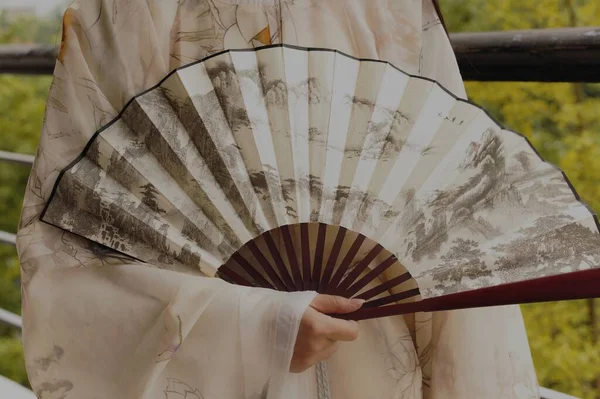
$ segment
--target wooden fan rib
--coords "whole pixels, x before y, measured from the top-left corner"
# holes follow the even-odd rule
[[[358,235],[352,245],[350,249],[346,254],[333,277],[332,278],[327,287],[327,293],[331,294],[336,291],[337,287],[342,279],[344,275],[347,271],[352,261],[355,257],[363,243],[366,237],[363,235]]]
[[[313,268],[310,288],[315,291],[319,290],[320,286],[321,275],[323,266],[323,259],[327,228],[327,224],[319,223],[318,230],[317,239],[314,257]]]
[[[303,279],[303,283],[302,290],[308,290],[311,286],[312,281],[311,279],[310,252],[309,232],[307,222],[300,225],[301,235],[301,249],[302,261]]]
[[[326,291],[336,263],[339,255],[341,247],[343,243],[347,229],[340,227],[336,236],[333,247],[330,253],[327,264],[323,273],[319,286],[319,292],[323,292]]]
[[[297,259],[292,237],[288,225],[281,226],[281,231],[286,252],[288,260],[290,264],[291,271],[294,279],[295,287],[298,291],[303,289],[303,279],[301,273],[300,266]]]
[[[395,256],[391,255],[381,263],[342,293],[339,294],[349,298],[353,296],[358,292],[365,287],[371,282],[378,278],[382,273],[390,267],[397,261]]]
[[[483,307],[529,303],[566,300],[573,300],[600,297],[600,268],[550,276],[532,280],[510,283],[421,300],[414,302],[384,306],[376,308],[363,306],[361,310],[348,314],[331,314],[332,317],[349,320],[362,320],[386,317],[417,312],[425,312],[464,309]]]
[[[250,282],[246,279],[231,269],[226,265],[222,265],[218,270],[218,274],[221,275],[235,284],[251,287],[256,286]]]
[[[338,286],[335,292],[335,295],[343,295],[344,291],[348,289],[364,271],[377,255],[379,255],[384,248],[381,245],[377,244],[357,266],[352,269],[346,277],[341,282]]]
[[[265,287],[273,287],[273,284],[277,285],[277,283],[270,283],[256,268],[241,255],[237,251],[231,258],[251,276],[260,286]]]
[[[278,288],[285,291],[289,291],[290,287],[286,283],[267,259],[262,252],[258,247],[254,240],[247,243],[248,248],[251,252],[254,257],[273,281]]]
[[[265,232],[263,236],[273,259],[289,291],[295,291],[296,287],[295,283],[292,278],[289,271],[286,266],[276,245],[272,237],[271,232]],[[260,255],[263,259],[264,255]]]
[[[275,285],[278,289],[286,291],[290,289],[276,272],[268,260],[267,260],[259,249],[254,241],[250,241],[247,245],[249,249],[257,260],[262,265],[266,272],[270,277]]]
[[[411,275],[407,272],[382,284],[367,291],[357,296],[356,298],[361,299],[368,300],[403,283],[411,279]]]
[[[405,303],[374,308],[366,308],[364,307],[357,311],[347,314],[331,314],[330,317],[347,320],[359,321],[400,315],[424,311],[423,301],[416,301],[418,302]]]
[[[392,295],[367,302],[363,306],[365,309],[378,307],[390,304],[399,301],[417,296],[421,293],[418,288],[414,289]]]

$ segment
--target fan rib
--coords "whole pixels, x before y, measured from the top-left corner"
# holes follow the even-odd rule
[[[421,293],[418,288],[411,290],[395,294],[381,298],[370,301],[363,304],[363,308],[368,309],[390,304],[399,301],[417,296]]]
[[[218,273],[235,284],[251,287],[255,286],[254,285],[243,277],[237,273],[226,266],[223,266],[219,268]]]
[[[336,236],[333,247],[330,253],[329,258],[319,285],[319,292],[323,292],[326,291],[331,277],[333,273],[335,265],[339,256],[341,247],[343,243],[347,229],[340,227]]]
[[[263,236],[270,252],[277,267],[288,288],[288,290],[292,291],[296,289],[296,286],[294,282],[288,269],[287,268],[279,250],[273,239],[271,231],[264,233]]]
[[[307,222],[300,224],[301,234],[301,253],[302,257],[303,279],[303,283],[302,290],[308,290],[311,286],[312,281],[311,279],[310,252],[309,232]]]
[[[249,262],[241,255],[237,251],[231,258],[250,275],[260,286],[265,287],[272,287],[273,285]]]
[[[362,299],[368,300],[407,281],[411,279],[411,275],[408,272],[389,280],[384,283],[365,292],[357,296],[357,298]]]
[[[335,292],[340,282],[344,276],[350,266],[352,261],[355,257],[364,241],[366,237],[363,235],[358,235],[349,250],[346,254],[333,277],[329,283],[327,289],[327,293],[332,294]]]
[[[341,282],[337,288],[335,292],[336,295],[343,295],[344,291],[348,289],[364,271],[377,255],[379,255],[384,248],[381,245],[377,244],[367,255],[359,264],[355,266]]]
[[[480,288],[470,291],[460,292],[444,296],[428,298],[418,301],[384,306],[377,308],[363,306],[361,310],[348,314],[336,314],[331,316],[336,318],[352,320],[361,320],[386,317],[410,313],[452,310],[505,305],[564,300],[582,299],[600,296],[600,269],[589,269],[566,274],[559,274],[535,279]]]
[[[319,223],[317,239],[314,257],[313,268],[311,282],[311,290],[319,290],[320,288],[321,275],[323,266],[323,259],[327,228],[327,224]]]
[[[257,246],[254,241],[249,241],[247,245],[249,249],[259,263],[261,265],[272,280],[276,287],[281,290],[287,290],[291,289],[282,279],[275,271],[273,267],[269,261],[265,257]],[[281,269],[279,273],[282,273]]]
[[[295,287],[298,291],[303,289],[303,279],[301,273],[300,266],[297,259],[293,241],[289,228],[289,225],[285,225],[280,228],[282,233],[283,239],[284,244],[287,256],[293,276],[295,283]]]
[[[344,296],[351,297],[365,287],[371,282],[378,278],[382,273],[390,267],[397,261],[394,255],[390,255],[388,258],[377,266],[366,275],[364,276],[345,291]]]

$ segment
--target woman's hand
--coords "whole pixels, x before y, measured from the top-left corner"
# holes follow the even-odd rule
[[[338,341],[354,341],[358,335],[358,323],[354,321],[348,321],[333,318],[325,314],[346,314],[360,309],[364,301],[355,299],[348,299],[341,297],[321,294],[316,296],[305,312],[301,321],[290,368],[291,372],[297,373],[302,372],[319,362],[327,359],[337,351]]]

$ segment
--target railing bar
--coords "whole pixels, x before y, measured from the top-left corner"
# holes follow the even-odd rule
[[[31,166],[33,165],[34,159],[35,157],[32,155],[2,151],[0,149],[0,161],[3,161],[16,163]]]
[[[2,397],[14,399],[36,399],[36,395],[32,391],[25,387],[3,376],[0,376],[0,392],[2,392]]]
[[[16,245],[16,235],[14,234],[2,231],[0,231],[0,243],[4,243],[9,244]]]
[[[20,329],[22,328],[22,320],[21,316],[0,308],[0,322],[7,324]]]
[[[580,399],[580,398],[562,393],[542,387],[540,387],[540,399]]]

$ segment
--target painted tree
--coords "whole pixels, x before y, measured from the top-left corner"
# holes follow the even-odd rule
[[[165,213],[165,211],[161,209],[157,201],[157,196],[159,193],[157,189],[150,182],[145,185],[140,187],[143,191],[142,192],[142,203],[149,207],[153,211],[159,214]]]

